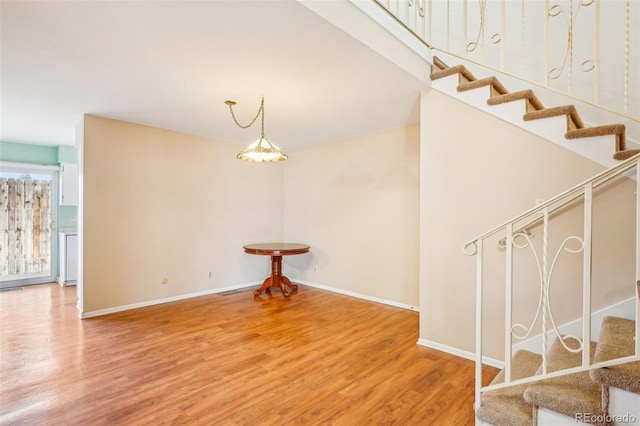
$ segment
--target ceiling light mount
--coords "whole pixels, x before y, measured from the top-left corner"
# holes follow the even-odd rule
[[[241,151],[237,156],[238,159],[256,162],[267,162],[284,161],[289,157],[281,151],[277,146],[264,137],[264,96],[257,113],[250,123],[246,125],[239,124],[232,107],[238,103],[233,100],[226,100],[224,103],[229,106],[230,112],[233,119],[237,126],[244,129],[251,127],[260,116],[261,118],[261,137]]]

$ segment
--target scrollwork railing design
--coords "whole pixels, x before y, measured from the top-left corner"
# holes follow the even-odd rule
[[[547,263],[546,257],[541,264],[539,254],[534,248],[531,238],[526,232],[514,233],[512,245],[520,250],[529,247],[535,259],[539,275],[539,283],[540,287],[538,303],[535,315],[529,327],[519,323],[513,324],[511,328],[512,335],[518,339],[523,340],[530,337],[531,333],[542,314],[544,324],[546,317],[550,320],[556,336],[560,341],[565,349],[570,352],[577,353],[581,352],[584,346],[583,340],[576,336],[570,335],[562,335],[556,323],[551,306],[550,294],[551,282],[556,264],[561,253],[564,251],[574,254],[581,253],[584,249],[584,240],[577,236],[571,236],[564,239],[557,251],[552,261],[550,269],[546,272],[542,265]],[[570,241],[578,241],[580,245],[577,249],[573,249],[568,246]],[[578,345],[574,349],[566,344],[566,340],[574,340]],[[545,237],[548,233],[548,223],[545,223]],[[543,248],[543,256],[547,255],[547,248]],[[518,334],[516,330],[520,330],[526,334]],[[525,240],[521,243],[517,242],[518,238]],[[546,326],[543,326],[543,333],[546,333]],[[545,245],[548,241],[548,238],[544,238]]]
[[[443,52],[562,94],[620,115],[636,122],[640,122],[640,82],[632,78],[633,70],[640,69],[640,2],[629,0],[614,2],[598,0],[549,0],[543,1],[469,0],[373,0],[433,51]]]
[[[549,21],[552,22],[551,18],[560,17],[564,17],[565,30],[566,34],[566,44],[562,63],[558,66],[552,68],[547,71],[547,78],[551,80],[557,80],[561,75],[565,74],[565,69],[567,69],[566,75],[568,79],[567,86],[569,91],[571,91],[574,47],[575,37],[576,33],[575,24],[578,20],[579,13],[581,9],[594,5],[595,0],[583,1],[579,1],[575,13],[573,13],[573,2],[569,2],[569,12],[562,5],[558,4],[551,5],[548,10]],[[593,58],[582,61],[580,64],[581,71],[587,73],[595,69],[595,60]]]

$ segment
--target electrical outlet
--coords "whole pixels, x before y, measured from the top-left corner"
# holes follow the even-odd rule
[[[208,278],[211,279],[212,277],[212,272],[208,272]]]

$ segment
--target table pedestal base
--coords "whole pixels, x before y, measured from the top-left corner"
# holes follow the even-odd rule
[[[254,296],[258,296],[265,291],[270,293],[270,287],[279,287],[285,297],[289,297],[292,292],[297,291],[298,287],[296,284],[292,284],[290,280],[285,276],[283,276],[281,271],[282,257],[281,255],[271,255],[272,265],[272,275],[265,280],[260,288],[254,292]],[[288,293],[285,288],[285,285],[292,290]]]

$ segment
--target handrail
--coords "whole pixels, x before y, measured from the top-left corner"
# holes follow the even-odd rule
[[[484,392],[535,382],[541,380],[633,361],[640,361],[640,153],[582,182],[466,243],[463,248],[465,254],[476,257],[476,369],[475,409],[481,406]],[[633,355],[602,362],[593,363],[589,346],[591,339],[592,318],[591,301],[593,255],[592,250],[592,225],[594,189],[621,175],[635,181],[635,217],[634,221],[636,258],[635,265],[634,291],[637,296],[635,304],[635,345]],[[504,382],[483,387],[482,367],[483,357],[483,310],[484,262],[483,247],[486,239],[504,230],[505,263],[504,356]],[[561,252],[582,253],[582,295],[582,331],[577,335],[563,335],[555,319],[551,304],[551,283],[556,263]],[[512,300],[514,289],[514,248],[530,250],[535,260],[539,275],[539,297],[537,310],[530,325],[514,324],[512,314]],[[542,357],[541,372],[534,376],[513,380],[511,374],[513,347],[513,337],[522,340],[527,338],[541,319],[540,337],[542,341],[540,351]],[[583,234],[566,236],[553,255],[550,250],[549,233],[552,214],[580,197],[585,200],[582,204],[583,216]],[[581,365],[553,372],[547,371],[547,333],[553,333],[565,350],[575,353],[581,353]],[[542,228],[541,248],[535,248],[526,228],[540,221]],[[567,339],[577,342],[577,347],[568,347]],[[633,176],[628,176],[631,169],[635,169]],[[517,334],[521,329],[524,333]]]
[[[592,183],[597,186],[603,183],[619,174],[623,173],[632,168],[640,161],[640,153],[613,167],[604,171],[597,175],[582,182],[554,197],[538,205],[492,229],[473,239],[464,244],[463,249],[464,253],[471,256],[475,255],[475,251],[472,253],[467,252],[467,248],[481,239],[485,239],[490,236],[506,228],[507,224],[518,222],[533,214],[544,211],[544,209],[554,205],[574,193],[583,191],[585,185]],[[570,202],[583,194],[576,194],[576,196],[567,202]],[[560,206],[567,204],[568,203],[564,203]],[[523,228],[526,228],[526,224]]]

